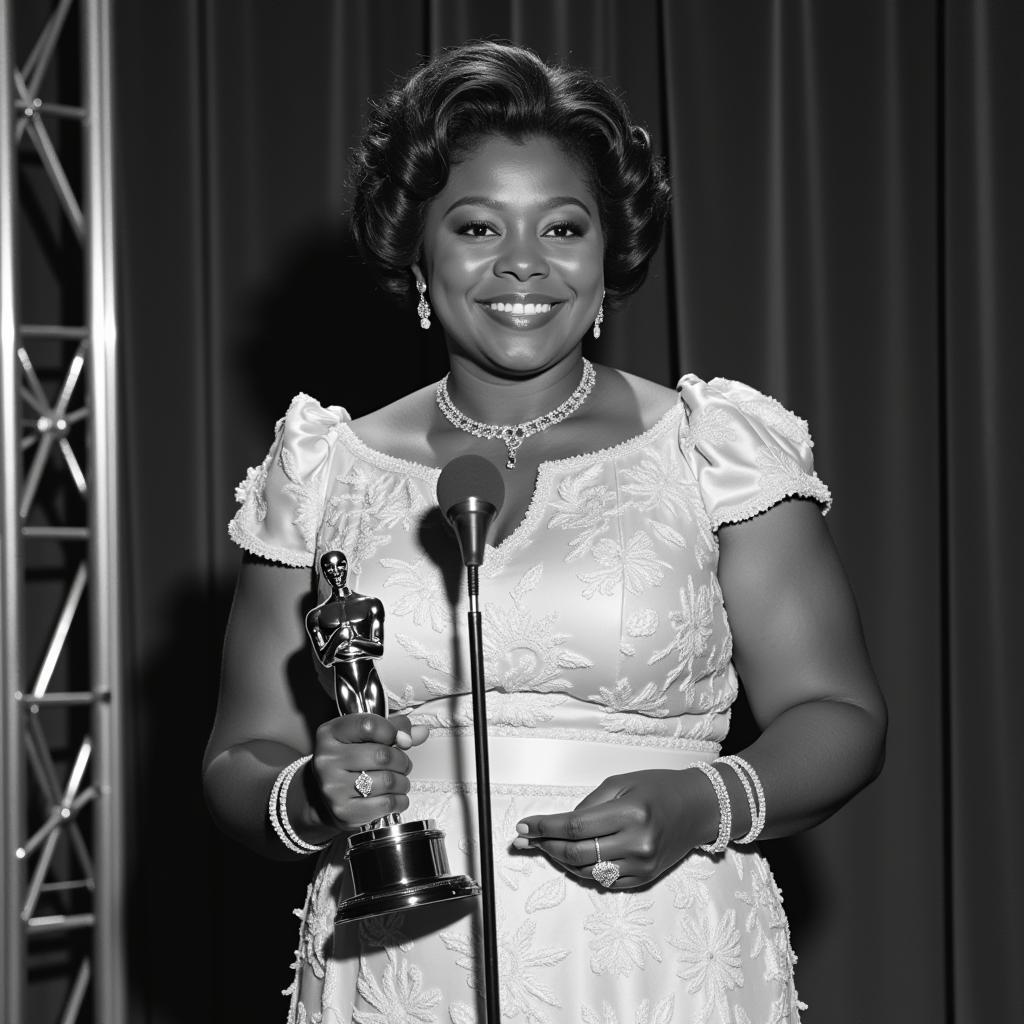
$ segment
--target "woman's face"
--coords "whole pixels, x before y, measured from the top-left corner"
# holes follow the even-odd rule
[[[429,300],[444,329],[452,356],[467,358],[485,371],[503,376],[530,376],[573,354],[596,315],[602,299],[604,239],[596,202],[578,164],[550,139],[536,136],[518,143],[503,137],[489,137],[452,168],[445,188],[428,205],[420,263],[413,270],[426,276]]]

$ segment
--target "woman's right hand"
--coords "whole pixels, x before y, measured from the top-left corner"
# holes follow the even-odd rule
[[[430,733],[424,725],[413,726],[405,715],[395,715],[387,719],[373,714],[350,714],[324,722],[317,730],[312,760],[305,766],[305,788],[314,817],[309,824],[334,831],[354,829],[365,823],[408,809],[409,773],[413,764],[406,750],[423,742]],[[355,784],[361,772],[366,772],[372,782],[369,796],[362,796]]]

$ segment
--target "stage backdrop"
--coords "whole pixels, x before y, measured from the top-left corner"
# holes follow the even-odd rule
[[[225,536],[236,482],[267,450],[274,422],[299,389],[360,414],[442,374],[438,332],[421,333],[412,310],[390,307],[360,267],[347,233],[346,164],[368,102],[426,54],[475,36],[497,36],[532,45],[542,56],[581,64],[616,82],[668,161],[676,190],[670,233],[645,289],[609,321],[591,356],[671,385],[682,371],[744,379],[810,419],[819,471],[836,495],[830,523],[858,596],[870,649],[892,711],[888,761],[880,781],[810,835],[766,844],[791,917],[807,1020],[830,1023],[1024,1020],[1024,989],[1011,981],[1023,960],[1017,731],[1024,710],[1008,627],[1022,565],[1012,492],[1022,459],[1013,416],[1021,378],[1024,153],[1020,129],[1021,6],[995,0],[868,0],[837,5],[800,0],[489,0],[121,3],[117,5],[116,80],[125,444],[133,831],[133,1019],[152,1022],[283,1021],[291,955],[310,866],[263,863],[216,833],[202,805],[199,765],[215,705],[220,644],[239,554]]]

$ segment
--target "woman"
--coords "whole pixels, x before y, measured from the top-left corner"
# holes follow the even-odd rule
[[[639,287],[661,236],[669,190],[647,139],[612,92],[586,74],[547,66],[526,49],[483,42],[448,51],[419,70],[377,106],[357,157],[354,221],[358,242],[388,291],[418,301],[419,326],[443,336],[451,362],[447,378],[359,420],[300,394],[279,423],[269,455],[242,483],[230,535],[246,550],[227,634],[221,699],[206,761],[205,786],[215,817],[230,834],[270,856],[301,856],[323,847],[304,910],[288,1021],[482,1021],[476,990],[472,902],[461,901],[333,930],[334,907],[345,894],[344,835],[392,811],[440,820],[456,872],[476,873],[471,717],[457,547],[435,511],[438,469],[458,454],[479,453],[500,468],[507,491],[482,571],[502,1011],[528,1021],[795,1022],[799,1017],[786,919],[772,875],[751,841],[794,833],[826,818],[881,770],[886,719],[849,588],[822,519],[831,495],[813,471],[806,423],[740,382],[684,376],[674,390],[582,359],[582,337],[600,334],[605,308]],[[306,656],[302,612],[333,591],[306,571],[332,548],[344,552],[351,588],[382,600],[388,615],[384,656],[376,662],[393,714],[335,717],[325,701],[323,724],[312,734],[285,681],[288,660]],[[740,674],[762,734],[738,758],[716,761]],[[487,426],[527,425],[503,439]]]

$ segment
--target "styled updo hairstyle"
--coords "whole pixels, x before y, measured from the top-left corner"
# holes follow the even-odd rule
[[[548,65],[527,48],[487,41],[470,43],[444,51],[383,97],[374,107],[353,164],[353,231],[360,251],[386,291],[401,300],[413,297],[411,266],[418,259],[427,205],[445,186],[450,167],[486,136],[499,135],[518,141],[535,136],[549,137],[581,162],[597,202],[605,240],[604,272],[607,301],[614,302],[640,288],[662,235],[671,193],[660,159],[652,154],[648,132],[630,122],[624,102],[607,86],[585,71]]]

